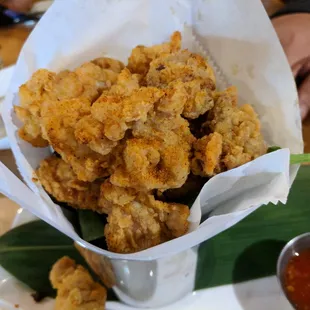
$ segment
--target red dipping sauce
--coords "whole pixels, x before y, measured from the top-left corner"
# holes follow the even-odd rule
[[[310,310],[310,249],[306,249],[298,253],[292,258],[291,258],[286,267],[284,276],[285,286],[286,291],[289,298],[292,303],[296,309],[301,310]]]

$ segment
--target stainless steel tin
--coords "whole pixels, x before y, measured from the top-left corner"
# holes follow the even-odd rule
[[[112,288],[121,301],[129,305],[137,307],[159,307],[170,304],[184,297],[193,291],[195,283],[195,277],[198,253],[198,246],[176,254],[154,260],[142,261],[115,259],[94,252],[86,248],[82,244],[76,243],[77,248],[95,273],[99,276],[106,287]]]

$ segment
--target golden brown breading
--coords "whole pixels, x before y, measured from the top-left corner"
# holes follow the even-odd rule
[[[187,101],[186,101],[182,115],[189,119],[195,119],[204,114],[208,111],[212,109],[214,105],[213,94],[213,90],[208,88],[208,87],[204,81],[200,79],[195,79],[189,82],[185,82],[184,84],[188,97]]]
[[[81,118],[90,114],[91,102],[84,98],[77,98],[75,99],[56,101],[47,101],[42,104],[41,113],[41,124],[44,138],[46,138],[55,151],[68,163],[72,166],[73,171],[77,174],[78,179],[84,181],[94,181],[95,179],[107,176],[107,168],[109,165],[109,158],[91,150],[88,146],[80,144],[76,139],[74,133],[76,125]]]
[[[52,88],[56,74],[45,69],[40,69],[34,73],[28,81],[20,87],[19,92],[20,106],[14,106],[14,109],[17,116],[23,123],[23,126],[20,128],[19,133],[20,138],[30,143],[36,147],[46,147],[49,143],[44,139],[42,138],[40,124],[40,110],[42,102],[48,98]]]
[[[100,212],[98,206],[98,202],[100,191],[100,183],[96,182],[85,182],[78,180],[70,165],[61,159],[53,155],[41,161],[39,168],[36,170],[36,174],[44,189],[59,202],[64,202],[73,207],[81,209],[89,209]]]
[[[212,176],[218,172],[220,168],[220,163],[222,151],[222,136],[215,132],[196,141],[193,146],[194,148],[194,156],[191,163],[191,170],[193,174],[202,176],[203,177],[208,177]]]
[[[208,89],[215,90],[215,77],[212,68],[208,64],[204,58],[197,54],[191,53],[187,50],[182,50],[174,53],[163,54],[155,59],[150,63],[150,68],[148,72],[146,77],[147,85],[157,87],[164,88],[168,86],[171,82],[178,80],[183,82],[187,82],[192,81],[196,79],[202,80]]]
[[[77,264],[71,259],[65,256],[57,261],[53,266],[50,273],[50,281],[54,289],[57,289],[57,295],[55,303],[55,310],[104,310],[107,296],[107,292],[105,288],[98,283],[94,281],[88,271],[82,266]]]
[[[189,119],[195,119],[204,114],[208,111],[213,108],[214,104],[213,95],[213,91],[207,88],[203,80],[199,79],[197,79],[187,82],[183,82],[178,80],[173,82],[169,83],[168,87],[164,89],[165,91],[165,96],[161,98],[159,102],[156,106],[156,109],[161,112],[166,114],[166,117],[171,117],[176,116],[181,114],[185,117]]]
[[[167,203],[155,200],[153,195],[140,192],[133,201],[123,205],[113,205],[108,217],[108,223],[105,227],[105,235],[109,251],[121,253],[129,253],[143,250],[161,243],[183,235],[188,231],[188,225],[189,208],[185,205],[173,203]]]
[[[139,74],[133,74],[126,68],[120,72],[118,76],[117,81],[109,90],[105,92],[105,94],[127,96],[131,95],[134,90],[138,90],[140,88],[140,84],[139,83],[141,78]]]
[[[135,138],[127,139],[122,156],[123,164],[116,167],[110,178],[112,183],[117,186],[133,188],[146,191],[154,189],[165,189],[181,187],[185,182],[190,170],[190,161],[189,161],[191,146],[194,138],[189,131],[188,122],[181,117],[169,119],[154,112],[148,118],[147,122],[139,122],[135,125],[132,133]]]
[[[106,57],[102,57],[91,60],[93,61],[91,62],[103,69],[107,69],[112,71],[116,73],[120,73],[124,68],[125,67],[123,63],[120,61],[112,58]]]
[[[104,92],[96,102],[92,105],[91,110],[92,116],[104,125],[104,134],[109,140],[116,141],[120,140],[124,137],[126,130],[132,126],[134,122],[141,120],[142,121],[146,121],[148,112],[152,109],[155,103],[163,96],[164,92],[156,88],[150,87],[142,87],[137,90],[133,90],[129,96],[111,95]]]
[[[111,212],[113,205],[117,205],[122,206],[131,202],[136,198],[137,192],[135,189],[129,188],[119,187],[112,184],[111,184],[110,180],[106,179],[101,185],[100,190],[100,196],[98,204],[101,212],[108,214]]]
[[[102,155],[106,155],[110,153],[117,144],[117,141],[113,141],[109,139],[105,136],[105,128],[108,127],[104,125],[104,123],[95,118],[91,115],[86,115],[81,118],[77,123],[75,127],[75,137],[80,144],[87,146],[94,151]],[[139,77],[130,73],[128,69],[123,69],[118,76],[116,84],[112,86],[109,90],[106,90],[102,96],[109,95],[115,96],[118,98],[126,98],[122,96],[129,96],[134,91],[139,89]],[[96,111],[98,103],[94,105],[93,111]],[[119,105],[120,110],[122,105]],[[100,107],[103,109],[105,107]]]
[[[181,46],[181,36],[180,32],[176,31],[172,35],[169,42],[157,45],[154,45],[150,47],[146,47],[142,45],[139,45],[133,49],[130,56],[128,60],[128,69],[133,73],[137,73],[143,76],[148,72],[150,62],[164,53],[170,53],[175,52],[180,50]]]
[[[103,89],[107,89],[116,82],[118,74],[124,66],[121,62],[108,58],[100,58],[83,64],[72,72],[67,70],[61,72],[57,74],[44,69],[41,69],[35,72],[27,83],[23,84],[19,89],[20,105],[14,107],[16,115],[24,124],[19,131],[20,137],[36,147],[44,147],[48,145],[48,141],[42,137],[41,126],[41,107],[42,103],[48,100],[54,101],[77,98],[85,98],[93,102],[99,96]]]
[[[17,117],[23,124],[23,126],[19,129],[18,133],[20,138],[26,141],[35,147],[44,147],[48,146],[48,141],[43,138],[41,128],[40,117],[31,114],[28,109],[26,109],[20,106],[14,106],[14,110]]]
[[[188,94],[185,87],[184,88],[184,83],[178,81],[174,83],[170,83],[168,87],[164,90],[165,94],[159,101],[156,105],[156,109],[157,111],[162,113],[167,118],[171,120],[171,118],[181,115],[188,100]]]
[[[105,58],[101,59],[103,60],[98,59],[90,62],[87,62],[78,67],[73,71],[66,70],[59,73],[57,75],[54,82],[52,91],[50,95],[51,99],[56,100],[60,100],[78,98],[86,98],[92,102],[97,99],[103,90],[111,87],[117,81],[118,71],[115,72],[109,69],[103,68],[97,64],[101,62],[105,62]]]
[[[117,144],[117,141],[112,141],[105,137],[104,132],[104,124],[95,119],[92,115],[88,115],[81,118],[76,124],[74,134],[76,139],[78,143],[86,145],[92,150],[102,155],[106,155],[110,153]]]
[[[210,128],[212,132],[216,132],[222,135],[223,145],[223,158],[222,160],[228,170],[240,166],[266,153],[266,146],[261,132],[260,123],[254,110],[251,106],[247,104],[237,108],[237,92],[235,87],[231,87],[225,91],[218,94],[214,108],[209,112],[209,121],[204,125]]]

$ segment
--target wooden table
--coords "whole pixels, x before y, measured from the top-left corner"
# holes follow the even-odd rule
[[[15,63],[21,48],[24,42],[30,33],[31,29],[23,26],[16,26],[18,27],[4,29],[0,29],[0,56],[3,62],[4,66],[8,66]],[[0,199],[0,235],[5,232],[9,228],[14,217],[16,213],[18,206],[14,203],[8,199],[2,196]],[[17,173],[11,151],[0,151],[0,160],[6,164],[9,168]],[[281,0],[262,0],[267,10],[268,14],[272,14],[276,11],[283,5]],[[305,152],[310,152],[310,119],[304,123],[303,130],[305,145]]]
[[[17,26],[12,28],[4,28],[0,29],[0,57],[4,66],[13,65],[16,61],[19,53],[22,47],[24,42],[28,36],[32,29],[22,26]],[[0,235],[7,231],[10,227],[14,218],[19,207],[17,204],[5,197],[0,194]],[[14,160],[12,154],[10,150],[0,151],[0,160],[8,167],[12,170],[17,173],[17,171]]]

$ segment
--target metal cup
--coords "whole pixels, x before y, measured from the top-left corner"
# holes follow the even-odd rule
[[[198,246],[186,250],[177,254],[153,260],[140,261],[111,258],[88,249],[82,244],[76,241],[75,245],[92,269],[100,278],[106,287],[112,288],[121,301],[129,305],[137,307],[159,307],[170,304],[184,297],[193,291],[195,283],[195,277],[198,254]]]
[[[305,233],[294,238],[288,242],[282,250],[279,256],[277,264],[277,274],[278,280],[283,292],[288,300],[294,308],[296,308],[295,307],[290,300],[287,294],[287,292],[285,286],[285,270],[287,265],[289,261],[292,257],[296,256],[296,253],[298,253],[306,249],[309,249],[310,245],[310,233]]]

